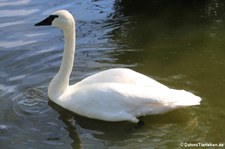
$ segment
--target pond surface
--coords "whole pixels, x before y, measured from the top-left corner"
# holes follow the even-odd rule
[[[224,129],[225,121],[225,6],[223,1],[216,0],[200,1],[175,1],[171,3],[165,0],[151,1],[146,4],[127,4],[112,0],[103,1],[99,0],[62,0],[54,1],[48,0],[44,1],[24,0],[1,0],[0,5],[0,147],[7,149],[50,149],[94,148],[99,149],[108,148],[112,149],[123,148],[183,148],[181,144],[186,145],[195,145],[199,143],[210,143],[225,146],[225,133]],[[172,88],[189,90],[203,99],[201,105],[178,110],[162,115],[142,117],[145,122],[145,126],[133,131],[134,124],[127,122],[111,123],[88,119],[72,113],[56,105],[48,100],[47,89],[49,83],[58,70],[61,61],[63,49],[63,36],[60,30],[50,27],[34,27],[33,25],[47,16],[52,12],[59,9],[67,9],[76,17],[77,37],[75,63],[71,79],[72,84],[90,75],[106,69],[118,67],[127,67],[147,75]]]

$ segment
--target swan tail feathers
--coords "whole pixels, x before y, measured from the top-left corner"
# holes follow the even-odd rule
[[[174,102],[173,103],[174,106],[184,107],[187,106],[191,106],[200,105],[200,103],[202,99],[200,97],[193,94],[189,92],[182,90],[180,91],[178,91],[180,92],[175,95],[178,97],[176,97]]]

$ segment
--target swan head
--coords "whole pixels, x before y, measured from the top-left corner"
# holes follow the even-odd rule
[[[73,17],[71,13],[66,10],[61,10],[53,12],[50,16],[40,22],[35,24],[35,26],[47,26],[49,25],[60,28],[64,30],[70,29],[70,28],[74,26],[75,22]]]

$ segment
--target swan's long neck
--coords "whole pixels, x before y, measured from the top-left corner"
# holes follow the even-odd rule
[[[73,27],[73,30],[69,31],[64,31],[65,40],[64,51],[62,60],[59,72],[57,73],[59,74],[63,76],[64,76],[64,81],[68,86],[69,84],[69,78],[72,71],[74,59],[75,47],[75,32]]]
[[[65,91],[69,85],[69,81],[70,75],[72,71],[74,61],[75,47],[75,23],[73,26],[68,29],[69,28],[67,28],[63,30],[64,34],[65,43],[64,47],[64,51],[62,60],[61,65],[59,71],[56,75],[52,80],[49,86],[48,90],[48,94],[51,100],[57,99],[61,94],[65,92]]]

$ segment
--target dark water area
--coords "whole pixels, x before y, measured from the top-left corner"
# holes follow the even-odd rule
[[[16,1],[1,0],[0,5],[0,148],[13,149],[23,148],[28,149],[50,148],[54,149],[61,148],[67,149],[76,148],[108,148],[112,149],[121,148],[185,148],[189,145],[198,145],[202,143],[211,144],[209,148],[213,148],[212,144],[225,147],[225,134],[223,130],[225,122],[225,49],[225,4],[222,0],[178,1],[161,0],[141,1],[110,0],[106,1],[96,0],[74,0],[42,1],[26,0]],[[53,12],[59,9],[67,9],[76,17],[76,46],[75,63],[71,78],[71,85],[92,74],[106,69],[120,67],[130,68],[151,77],[172,88],[183,89],[194,93],[202,98],[202,105],[181,109],[162,115],[140,117],[146,124],[141,128],[133,131],[134,124],[127,122],[110,123],[84,118],[68,111],[56,105],[48,100],[47,88],[52,78],[58,71],[62,56],[63,48],[63,36],[61,31],[52,27],[37,28],[33,25]]]

